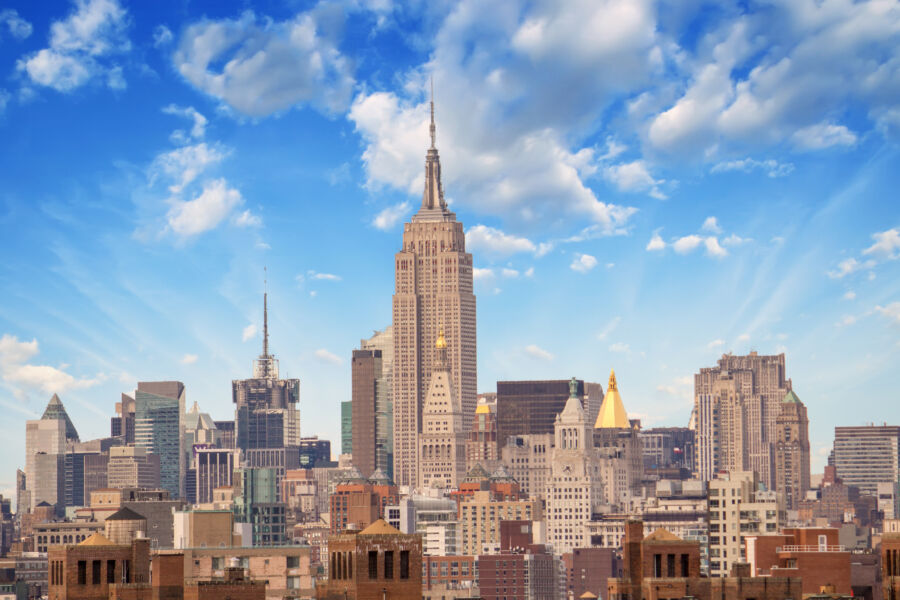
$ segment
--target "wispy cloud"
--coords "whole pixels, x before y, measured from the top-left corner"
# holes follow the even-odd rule
[[[534,344],[530,344],[524,348],[525,353],[533,358],[545,361],[551,361],[554,359],[554,355],[542,348]]]
[[[242,334],[242,342],[245,342],[253,338],[257,335],[257,326],[254,324],[249,324],[243,329]]]
[[[314,355],[318,361],[324,363],[334,365],[341,365],[343,361],[340,357],[333,353],[325,349],[317,349],[314,353]]]
[[[181,364],[186,365],[190,365],[195,364],[198,360],[198,356],[195,354],[184,354],[180,360]]]
[[[385,231],[393,229],[404,217],[410,211],[410,204],[407,202],[402,202],[382,209],[374,218],[371,224],[376,228]]]

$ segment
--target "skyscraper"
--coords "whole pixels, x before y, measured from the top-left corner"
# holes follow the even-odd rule
[[[58,395],[54,394],[50,400],[40,420],[30,420],[26,422],[26,484],[30,498],[28,509],[32,509],[41,502],[46,502],[60,510],[64,504],[65,482],[64,478],[67,441],[78,442],[78,435]]]
[[[786,508],[790,510],[796,510],[810,486],[810,451],[808,431],[809,422],[806,408],[794,392],[790,390],[781,403],[781,413],[776,420],[775,467],[776,489],[784,495]]]
[[[834,454],[834,463],[837,476],[847,485],[857,486],[862,494],[876,495],[878,483],[893,483],[897,481],[900,470],[900,427],[896,426],[870,424],[865,426],[851,426],[835,427]]]
[[[185,388],[183,383],[178,381],[164,381],[160,382],[139,382],[135,395],[135,446],[159,456],[160,468],[160,487],[169,491],[172,498],[181,498],[184,494],[185,471],[187,467],[182,449],[184,426],[183,420],[185,409]]]
[[[236,447],[243,450],[266,448],[280,448],[299,445],[300,436],[299,393],[300,379],[279,379],[279,361],[269,353],[267,318],[267,292],[264,296],[263,352],[254,363],[253,378],[244,380],[234,380],[232,384],[235,409]]]
[[[395,292],[393,298],[393,342],[394,478],[398,485],[415,485],[417,480],[417,440],[422,424],[422,408],[435,361],[434,341],[440,328],[444,330],[450,351],[448,357],[453,388],[460,400],[465,430],[469,429],[476,402],[476,303],[473,291],[473,267],[471,254],[466,253],[463,226],[448,208],[443,195],[440,160],[435,143],[434,109],[432,101],[431,146],[427,152],[425,168],[425,188],[420,209],[404,227],[402,248],[395,256]]]
[[[352,354],[351,367],[352,399],[351,438],[353,463],[364,477],[369,478],[376,468],[376,413],[377,381],[381,374],[382,358],[380,350],[354,350]]]
[[[379,469],[393,481],[394,454],[393,437],[393,392],[392,381],[394,348],[393,343],[393,327],[389,326],[382,330],[375,331],[370,338],[361,340],[360,350],[380,351],[381,355],[381,372],[375,382],[375,443],[376,469]]]
[[[770,490],[775,486],[774,445],[776,438],[776,420],[781,413],[781,402],[792,387],[791,380],[785,377],[785,354],[763,356],[753,352],[745,356],[726,354],[720,358],[716,367],[702,368],[695,376],[695,411],[698,442],[698,477],[711,480],[716,472],[752,471],[757,473],[761,482]]]

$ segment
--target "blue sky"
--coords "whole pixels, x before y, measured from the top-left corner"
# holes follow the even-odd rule
[[[246,376],[260,345],[264,265],[269,275],[271,345],[286,375],[301,378],[302,433],[339,440],[339,402],[349,398],[349,355],[360,339],[389,324],[394,260],[404,222],[420,201],[427,132],[428,81],[433,77],[445,193],[464,225],[477,268],[479,390],[492,391],[498,379],[582,377],[604,383],[614,367],[627,409],[647,426],[686,425],[692,400],[692,373],[729,351],[785,352],[795,391],[809,408],[815,471],[821,468],[836,425],[900,420],[897,396],[900,347],[900,155],[900,5],[892,1],[649,2],[386,1],[129,3],[122,0],[8,2],[0,6],[0,380],[0,434],[9,442],[0,458],[0,491],[13,488],[15,468],[24,464],[24,420],[38,416],[52,393],[58,391],[84,439],[105,435],[116,398],[139,380],[176,379],[186,382],[188,398],[217,418],[230,418],[230,379]]]

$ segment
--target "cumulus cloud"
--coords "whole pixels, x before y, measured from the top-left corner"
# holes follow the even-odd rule
[[[193,124],[189,134],[193,138],[197,140],[201,139],[205,136],[206,126],[208,122],[205,116],[200,113],[193,107],[182,107],[174,104],[170,104],[162,109],[164,113],[183,117],[191,120]],[[182,130],[178,130],[172,135],[183,140],[185,135]]]
[[[707,347],[710,349],[718,348],[724,346],[725,344],[724,340],[719,339],[715,339],[707,344]]]
[[[875,311],[885,317],[891,322],[896,325],[900,325],[900,302],[893,302],[885,306],[876,306]]]
[[[247,228],[248,227],[258,227],[262,226],[262,218],[254,214],[249,210],[245,210],[234,217],[233,222],[235,226]]]
[[[701,230],[716,234],[722,233],[722,230],[718,223],[717,218],[713,216],[709,216],[711,217],[707,217],[701,227]]]
[[[31,23],[20,17],[17,11],[13,9],[0,10],[0,26],[5,25],[9,34],[15,38],[21,40],[30,36],[33,30]]]
[[[209,145],[205,141],[197,144],[185,146],[159,154],[155,159],[150,169],[151,183],[160,175],[165,176],[172,182],[168,189],[172,194],[178,194],[208,168],[222,161],[229,154],[228,150],[217,144]]]
[[[679,238],[671,245],[676,252],[683,254],[691,252],[699,247],[703,242],[703,238],[695,234],[688,235]]]
[[[834,146],[853,146],[857,140],[857,136],[845,126],[826,123],[820,123],[796,131],[792,137],[793,142],[799,149],[808,150],[820,150]]]
[[[249,340],[254,338],[257,334],[257,326],[254,324],[249,324],[243,329],[242,334],[242,342],[245,342]]]
[[[224,179],[217,179],[207,183],[200,194],[191,200],[187,201],[175,201],[169,211],[167,219],[169,228],[178,235],[186,237],[196,235],[214,228],[222,222],[231,212],[234,208],[242,204],[243,200],[239,191],[230,187]]]
[[[815,150],[856,143],[857,135],[845,125],[834,121],[833,116],[845,113],[851,105],[862,106],[880,129],[890,131],[891,110],[897,105],[900,91],[894,84],[900,71],[896,53],[885,48],[896,48],[896,35],[900,14],[890,2],[844,2],[822,3],[804,2],[775,3],[766,10],[717,21],[702,35],[696,51],[675,48],[672,62],[683,67],[689,83],[671,101],[671,89],[663,86],[641,100],[649,119],[645,141],[656,150],[681,155],[688,153],[709,158],[735,151],[744,151],[787,142],[799,150]]]
[[[333,365],[340,365],[344,362],[340,357],[333,353],[325,349],[317,349],[314,353],[315,358],[320,362]]]
[[[718,173],[732,171],[739,171],[747,173],[758,170],[765,172],[768,177],[773,178],[785,176],[791,173],[794,169],[793,163],[783,163],[773,159],[756,160],[752,158],[746,158],[742,159],[718,162],[709,170],[713,173]]]
[[[666,243],[659,234],[658,232],[655,232],[648,243],[646,247],[646,251],[660,251],[665,249]]]
[[[603,171],[604,177],[622,191],[629,192],[646,192],[653,197],[659,199],[668,198],[659,187],[665,181],[656,179],[650,174],[647,163],[643,160],[636,160],[631,162],[608,166]]]
[[[534,344],[532,344],[525,347],[524,350],[526,354],[534,358],[545,361],[551,361],[554,359],[554,355],[546,350]]]
[[[594,256],[586,254],[576,253],[575,257],[570,265],[570,269],[582,273],[586,273],[588,272],[597,266],[598,262]]]
[[[306,104],[331,114],[343,111],[348,106],[355,81],[351,62],[338,51],[337,27],[332,24],[340,15],[340,8],[323,3],[313,10],[301,13],[286,21],[274,21],[246,10],[238,19],[204,20],[186,27],[173,54],[174,67],[190,83],[204,92],[222,101],[235,110],[248,116],[261,117]]]
[[[473,270],[473,280],[476,282],[488,282],[494,278],[495,274],[493,270],[489,268],[482,268],[474,267]]]
[[[600,170],[599,160],[613,157],[581,142],[609,105],[643,86],[659,65],[655,15],[652,2],[641,0],[623,4],[607,2],[559,3],[515,3],[496,0],[464,0],[454,5],[434,36],[435,45],[428,62],[406,72],[400,92],[364,91],[355,98],[349,116],[364,141],[363,163],[369,187],[390,186],[411,193],[421,193],[423,177],[422,160],[428,137],[427,76],[434,76],[438,146],[442,155],[444,184],[459,204],[476,207],[482,212],[530,224],[576,218],[599,224],[605,235],[622,232],[636,209],[599,200],[586,181]],[[625,167],[609,172],[625,185],[638,186]]]
[[[4,334],[0,339],[0,376],[17,398],[25,398],[30,390],[44,394],[61,393],[75,389],[86,389],[100,384],[105,378],[101,373],[93,378],[78,378],[65,371],[65,366],[55,367],[43,364],[34,364],[30,361],[39,354],[39,346],[36,339],[29,341],[20,341],[16,335]]]
[[[132,47],[126,35],[128,23],[127,11],[119,5],[118,0],[74,0],[75,8],[66,19],[51,23],[49,46],[27,56],[17,61],[17,69],[27,75],[31,82],[63,92],[69,92],[83,85],[93,78],[104,79],[109,87],[121,90],[125,85],[120,66],[114,62],[114,57],[128,52]]]
[[[863,261],[859,261],[855,258],[852,257],[839,262],[835,269],[828,272],[827,275],[833,279],[840,279],[846,276],[861,270],[870,269],[875,266],[875,261],[871,260]]]
[[[501,268],[501,275],[505,278],[518,278],[520,274],[518,270],[510,268]]]
[[[375,228],[386,231],[391,229],[403,219],[410,209],[410,204],[407,202],[402,202],[382,209],[373,219],[372,224]]]
[[[893,228],[883,232],[879,232],[872,235],[872,238],[876,241],[873,245],[863,250],[863,255],[871,255],[879,258],[892,260],[900,258],[900,228]]]
[[[184,354],[180,361],[182,365],[191,365],[196,363],[198,359],[198,356],[194,354]]]
[[[525,252],[534,254],[541,257],[552,249],[552,244],[548,243],[536,244],[526,238],[505,233],[498,229],[479,224],[472,227],[466,232],[466,239],[467,249],[473,252],[486,253],[498,256],[508,256],[516,253]]]

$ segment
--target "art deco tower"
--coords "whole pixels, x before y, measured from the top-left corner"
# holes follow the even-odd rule
[[[435,142],[434,106],[431,102],[431,146],[427,152],[425,168],[425,186],[421,208],[404,227],[402,248],[395,256],[395,292],[393,298],[394,363],[393,368],[394,456],[394,479],[398,485],[417,485],[418,436],[422,426],[422,408],[436,358],[434,343],[442,326],[445,333],[452,386],[462,410],[464,432],[469,429],[476,402],[476,304],[473,289],[472,255],[466,253],[463,226],[448,208],[443,195],[440,160]]]

